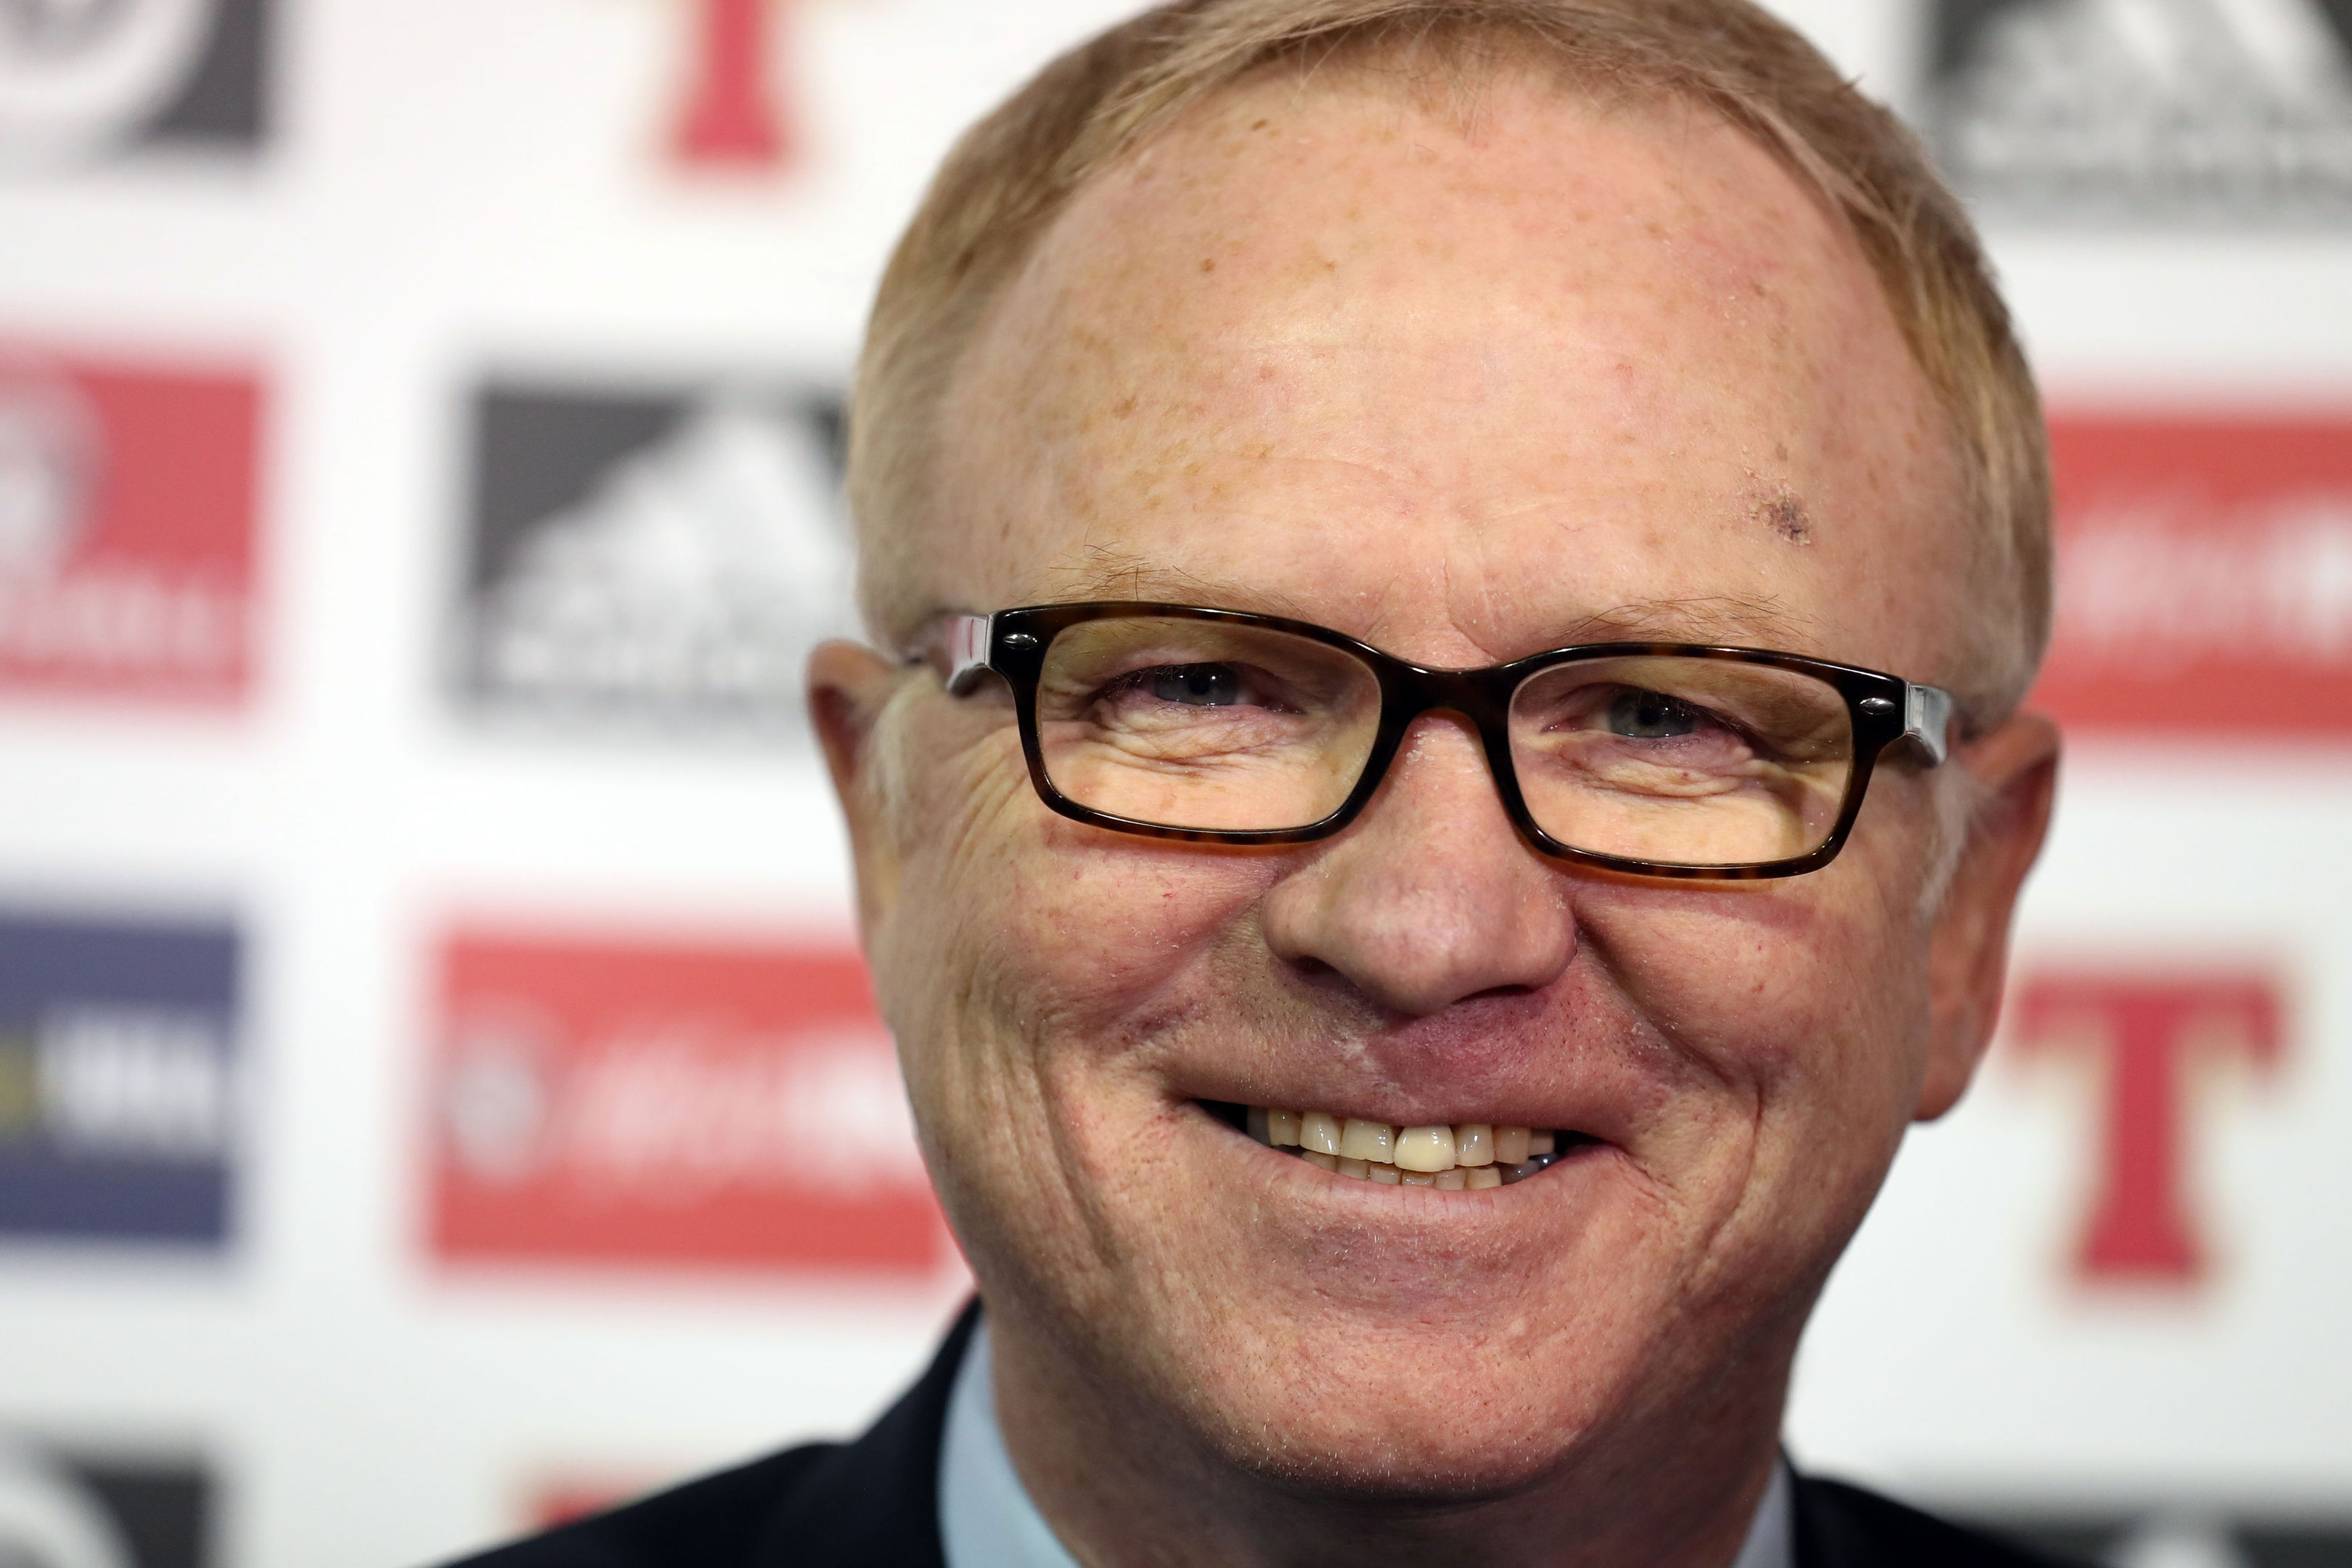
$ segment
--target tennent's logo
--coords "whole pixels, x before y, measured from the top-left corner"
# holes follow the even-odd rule
[[[2051,973],[2029,976],[2011,999],[2010,1018],[2018,1044],[2029,1056],[2069,1056],[2092,1064],[2100,1089],[2095,1183],[2073,1253],[2074,1271],[2085,1283],[2190,1284],[2206,1275],[2213,1253],[2189,1179],[2203,1098],[2193,1090],[2216,1072],[2264,1072],[2276,1067],[2283,1050],[2283,1008],[2275,982],[2262,973]]]
[[[77,163],[133,147],[209,148],[240,153],[250,150],[264,133],[268,0],[0,0],[0,168]]]
[[[678,85],[665,134],[666,154],[676,168],[689,173],[771,174],[797,168],[809,150],[794,70],[795,16],[804,0],[653,0],[674,12],[682,39]]]
[[[872,1008],[862,963],[849,950],[554,940],[473,932],[451,939],[441,960],[440,1034],[433,1072],[432,1247],[447,1261],[866,1270],[928,1279],[946,1258],[945,1237],[915,1144],[891,1045]]]
[[[782,10],[798,0],[667,0],[687,14],[690,36],[683,89],[667,142],[671,157],[688,169],[772,171],[795,163],[803,141],[787,91],[780,84],[788,74]]]
[[[245,695],[254,663],[255,568],[261,390],[252,376],[172,372],[0,354],[0,690],[221,705]]]
[[[0,1237],[217,1243],[226,1237],[229,1172],[236,1144],[237,936],[224,926],[47,917],[0,913]]]
[[[2035,700],[2074,729],[2352,739],[2352,416],[2332,419],[2183,419],[2058,417],[2051,423],[2057,507],[2057,602],[2053,644]]]

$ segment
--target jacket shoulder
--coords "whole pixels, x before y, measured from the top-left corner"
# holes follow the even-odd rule
[[[976,1300],[966,1307],[919,1382],[860,1438],[850,1444],[821,1443],[791,1448],[457,1563],[447,1568],[792,1568],[803,1563],[831,1568],[945,1568],[937,1512],[937,1479],[948,1398],[980,1316]]]
[[[1993,1536],[1960,1527],[1868,1490],[1842,1482],[1801,1477],[1795,1484],[1799,1568],[2067,1568],[2063,1561]]]
[[[779,1500],[842,1447],[836,1444],[814,1444],[782,1451],[451,1564],[447,1568],[751,1568]]]

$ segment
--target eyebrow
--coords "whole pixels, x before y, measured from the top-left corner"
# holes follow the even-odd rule
[[[1564,645],[1610,640],[1717,644],[1757,642],[1784,644],[1805,637],[1812,629],[1811,618],[1794,612],[1770,596],[1712,595],[1689,598],[1630,602],[1588,616],[1563,630]]]
[[[1793,611],[1775,597],[1727,595],[1626,602],[1562,625],[1537,651],[1590,643],[1620,641],[1774,647],[1795,652],[1812,628],[1811,618]],[[1274,615],[1319,625],[1318,616],[1286,595],[1265,586],[1190,571],[1107,546],[1094,546],[1080,560],[1067,560],[1046,569],[1034,602],[1054,603],[1114,600],[1185,604]]]
[[[1048,586],[1045,602],[1085,602],[1092,599],[1186,604],[1267,614],[1314,623],[1317,617],[1289,595],[1265,586],[1191,571],[1105,546],[1089,546],[1083,561],[1066,561],[1048,568],[1044,575]]]

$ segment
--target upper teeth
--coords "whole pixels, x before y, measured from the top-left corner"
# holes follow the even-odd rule
[[[1391,1124],[1323,1112],[1251,1107],[1247,1117],[1250,1135],[1272,1146],[1297,1148],[1305,1158],[1344,1175],[1390,1184],[1459,1190],[1492,1187],[1532,1174],[1550,1163],[1558,1145],[1554,1131],[1524,1126],[1470,1123],[1395,1127]]]

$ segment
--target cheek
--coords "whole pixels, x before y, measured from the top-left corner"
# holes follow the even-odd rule
[[[1030,1029],[1041,1037],[1090,1039],[1152,1033],[1152,1015],[1181,1004],[1188,976],[1199,974],[1227,932],[1246,917],[1259,891],[1255,879],[1234,877],[1228,868],[1188,847],[1160,847],[1142,838],[1122,839],[1050,816],[1006,858],[997,885],[1002,921],[992,934],[996,967],[1012,984]]]
[[[1811,1290],[1866,1212],[1900,1142],[1917,1093],[1925,1016],[1911,921],[1889,914],[1868,876],[1839,876],[1835,866],[1801,883],[1709,892],[1666,889],[1655,900],[1634,889],[1585,916],[1587,941],[1616,972],[1633,1006],[1739,1111],[1678,1128],[1654,1144],[1680,1171],[1677,1184],[1707,1215],[1713,1236],[1690,1294],[1736,1321]]]
[[[891,1020],[912,1058],[934,1044],[984,1032],[987,1055],[1104,1054],[1152,1035],[1166,1016],[1182,1012],[1206,992],[1218,953],[1255,929],[1255,908],[1270,877],[1264,857],[1229,855],[1090,827],[1054,815],[1034,794],[1010,733],[992,737],[913,792],[898,905],[874,945],[878,992],[898,1002]],[[1053,1070],[1042,1058],[1031,1069]]]
[[[1902,1125],[1904,1099],[1916,1079],[1924,994],[1912,922],[1889,908],[1870,866],[1841,862],[1814,877],[1773,886],[1741,886],[1717,891],[1627,889],[1582,914],[1586,939],[1617,971],[1632,1002],[1678,1049],[1755,1106],[1766,1139],[1864,1119]]]
[[[897,900],[873,946],[877,986],[896,1033],[927,1161],[953,1227],[985,1289],[1005,1300],[1055,1298],[1072,1320],[1099,1320],[1117,1310],[1107,1283],[1140,1238],[1168,1234],[1177,1222],[1157,1211],[1176,1183],[1150,1177],[1154,1121],[1179,1113],[1154,1067],[1181,1032],[1179,1026],[1216,1005],[1222,953],[1252,932],[1265,874],[1255,861],[1089,828],[1055,816],[1034,796],[1014,747],[989,744],[934,793],[913,792],[919,834],[907,840]]]

